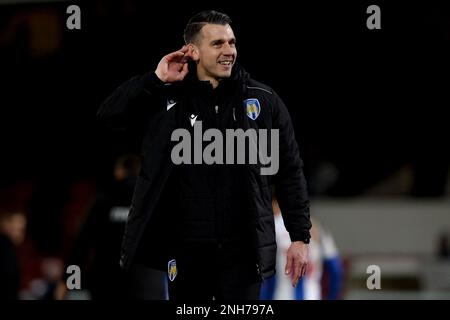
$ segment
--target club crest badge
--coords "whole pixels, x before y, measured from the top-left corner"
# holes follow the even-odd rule
[[[248,99],[244,100],[244,106],[248,117],[253,120],[256,120],[260,113],[261,109],[259,101],[255,98],[250,98],[252,99]]]
[[[177,270],[176,261],[177,260],[173,259],[168,262],[168,276],[170,281],[174,281],[174,280],[177,275]]]

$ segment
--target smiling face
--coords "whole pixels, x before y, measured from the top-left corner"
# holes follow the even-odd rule
[[[232,29],[229,24],[224,25],[216,24],[206,24],[201,30],[199,35],[194,42],[189,46],[192,46],[192,57],[197,63],[197,75],[200,80],[210,80],[214,87],[216,87],[221,79],[227,78],[231,76],[232,68],[236,60],[237,54],[236,45],[235,47],[236,40]]]

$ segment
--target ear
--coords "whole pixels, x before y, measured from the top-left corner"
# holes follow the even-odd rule
[[[189,56],[193,59],[191,60],[198,61],[200,58],[199,51],[198,47],[194,44],[192,43],[187,44],[189,52],[188,50]]]

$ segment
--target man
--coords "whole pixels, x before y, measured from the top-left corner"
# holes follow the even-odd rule
[[[25,214],[20,211],[0,211],[0,292],[0,300],[15,300],[19,299],[20,279],[20,274],[19,259],[17,251],[17,247],[24,241],[25,237],[27,220]]]
[[[66,260],[67,266],[76,265],[80,267],[83,276],[82,289],[88,289],[91,299],[98,300],[127,299],[131,298],[160,300],[165,299],[165,278],[161,271],[150,270],[139,265],[135,265],[132,272],[125,274],[119,265],[121,240],[140,167],[140,158],[132,154],[127,154],[119,157],[115,162],[113,174],[113,180],[105,190],[100,191],[85,217]],[[57,299],[71,298],[67,294],[66,280],[71,275],[66,273],[64,281],[61,281],[55,294]],[[146,283],[142,284],[135,281],[137,277],[147,279]],[[113,281],[115,286],[110,286]]]
[[[291,121],[285,105],[272,89],[252,79],[236,62],[236,40],[227,15],[213,11],[204,11],[197,14],[189,20],[184,33],[185,45],[179,50],[163,57],[154,72],[133,78],[118,88],[103,104],[98,113],[100,119],[110,128],[141,134],[143,160],[140,176],[137,181],[122,245],[121,264],[126,270],[137,261],[169,271],[169,299],[218,300],[241,299],[258,299],[261,280],[275,274],[276,243],[271,202],[271,183],[276,186],[286,226],[290,233],[292,244],[287,253],[286,273],[291,275],[294,287],[306,270],[310,235],[309,204],[301,160]],[[279,159],[279,170],[273,175],[261,174],[267,163],[246,161],[242,162],[242,148],[215,149],[214,156],[227,153],[226,165],[219,157],[208,165],[195,158],[199,145],[183,149],[184,162],[174,161],[176,132],[195,134],[202,128],[226,134],[231,128],[240,133],[265,129],[280,140],[267,146]],[[189,158],[192,150],[194,155],[193,165]],[[246,146],[245,150],[255,150]]]

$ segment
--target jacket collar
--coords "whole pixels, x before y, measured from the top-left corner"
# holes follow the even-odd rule
[[[233,67],[231,75],[229,78],[221,80],[219,85],[227,87],[231,86],[242,85],[247,82],[249,78],[249,74],[245,71],[243,67],[236,63]],[[190,88],[198,86],[208,85],[210,81],[200,81],[197,76],[197,67],[195,61],[190,61],[188,67],[189,67],[189,71],[185,78],[183,82]]]

